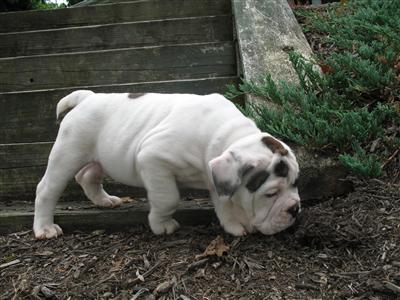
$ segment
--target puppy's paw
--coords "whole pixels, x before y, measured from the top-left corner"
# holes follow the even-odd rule
[[[178,229],[180,225],[179,224],[175,219],[170,219],[163,222],[160,222],[150,218],[149,219],[150,226],[154,234],[158,235],[165,234],[171,234]]]
[[[56,224],[49,224],[51,225],[46,225],[39,228],[35,228],[35,226],[33,230],[36,239],[47,239],[56,238],[62,235],[63,233],[62,229]]]
[[[244,236],[248,234],[247,230],[245,228],[242,224],[234,222],[227,222],[223,224],[222,225],[222,226],[226,232],[235,236]]]
[[[117,207],[121,205],[123,201],[121,198],[114,196],[106,196],[108,197],[103,197],[99,199],[96,199],[95,204],[99,206],[104,207],[112,208]]]

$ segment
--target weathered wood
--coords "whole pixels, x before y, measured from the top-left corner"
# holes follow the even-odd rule
[[[29,143],[7,144],[0,144],[0,169],[23,168],[28,168],[38,166],[43,166],[47,165],[48,156],[53,145],[53,142],[44,142],[42,143]]]
[[[139,82],[211,77],[236,75],[234,50],[231,42],[217,43],[177,45],[100,51],[68,54],[60,54],[0,59],[0,91],[4,92],[90,85],[100,85]]]
[[[9,57],[55,53],[62,53],[136,47],[190,43],[199,43],[225,41],[232,41],[232,27],[231,16],[209,16],[193,18],[162,20],[115,24],[110,24],[50,30],[32,31],[4,34],[0,34],[0,57]]]
[[[37,143],[33,144],[24,144],[0,145],[0,166],[0,197],[1,201],[7,201],[15,199],[21,199],[33,201],[36,187],[44,173],[47,162],[47,158],[51,149],[52,143]],[[352,189],[352,183],[343,179],[348,175],[346,169],[333,160],[325,158],[317,158],[309,155],[301,149],[296,150],[299,161],[302,175],[299,181],[299,187],[300,195],[303,201],[315,199],[324,199],[329,197],[343,195]],[[145,190],[119,184],[110,180],[106,180],[105,187],[107,191],[113,194],[120,195],[145,196]],[[78,185],[72,181],[63,195],[66,200],[86,198]],[[194,196],[207,195],[207,191],[191,190],[182,190],[181,194]]]
[[[62,97],[79,88],[59,88],[61,89],[0,94],[0,144],[41,142],[52,141],[55,139],[58,128],[56,124],[56,104]],[[217,92],[223,94],[226,90],[226,85],[237,82],[237,77],[219,77],[215,78],[208,78],[157,82],[137,83],[122,84],[105,86],[79,87],[81,89],[90,89],[96,92],[130,92],[134,93],[147,92],[176,93],[185,93],[208,94]]]
[[[298,77],[289,59],[288,49],[292,49],[308,57],[312,56],[312,51],[287,1],[265,0],[232,0],[237,35],[244,78],[248,80],[258,81],[268,73],[276,80],[298,81]]]
[[[213,15],[223,15],[231,13],[231,6],[229,0],[157,0],[150,1],[137,1],[125,3],[120,3],[60,9],[2,13],[0,15],[0,32],[12,32],[32,30],[49,29],[71,27],[89,25],[119,23],[126,22],[152,20]]]
[[[9,202],[13,200],[27,200],[34,201],[36,187],[45,172],[46,167],[49,154],[53,145],[52,141],[47,143],[31,143],[0,145],[0,202]],[[113,195],[124,196],[145,197],[146,193],[143,188],[127,186],[118,183],[107,177],[104,184],[106,191]],[[85,195],[78,184],[72,178],[66,189],[62,195],[62,200],[71,200],[86,199]],[[182,196],[189,197],[205,197],[209,194],[207,191],[191,189],[180,189]]]
[[[0,202],[7,203],[12,203],[12,201],[19,200],[34,201],[37,185],[43,176],[47,165],[42,166],[16,168],[0,169]],[[104,184],[104,189],[110,194],[118,196],[146,197],[146,192],[143,188],[124,185],[116,182],[106,177]],[[61,197],[61,201],[80,200],[87,199],[79,185],[72,179],[71,180]],[[208,195],[208,192],[204,190],[188,189],[181,189],[180,192],[182,197],[204,197]],[[47,153],[43,153],[42,157],[44,158]]]
[[[139,1],[143,1],[141,0],[84,0],[82,1],[77,3],[71,6],[72,7],[78,7],[92,5],[96,5],[109,4],[126,2]]]
[[[118,208],[111,209],[99,208],[92,206],[90,202],[69,203],[65,202],[58,205],[55,212],[55,222],[60,225],[65,233],[75,230],[96,230],[100,229],[113,230],[119,230],[131,227],[140,224],[148,224],[147,217],[149,210],[148,203],[138,200],[131,204],[125,204]],[[33,220],[33,204],[24,202],[16,202],[11,206],[5,206],[0,204],[0,234],[9,233],[32,228]],[[213,207],[211,203],[208,199],[197,199],[188,201],[181,201],[180,205],[174,216],[183,226],[192,225],[209,224],[210,222],[217,221]]]

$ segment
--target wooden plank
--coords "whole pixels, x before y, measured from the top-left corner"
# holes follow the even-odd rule
[[[0,94],[0,144],[41,142],[52,141],[55,139],[58,128],[55,114],[57,102],[63,97],[78,88],[62,88],[60,89]],[[178,80],[158,82],[135,83],[101,86],[88,86],[79,88],[90,89],[96,92],[130,92],[134,93],[147,92],[174,93],[185,93],[208,94],[216,92],[223,93],[227,90],[225,85],[238,82],[236,77],[218,77],[216,78],[208,78],[184,80]]]
[[[52,141],[45,143],[27,143],[0,145],[0,202],[8,202],[16,200],[26,200],[33,201],[35,196],[36,186],[44,174],[47,164],[49,154],[53,145]],[[109,193],[120,196],[146,197],[146,193],[143,188],[127,186],[118,183],[107,177],[104,184],[105,188]],[[78,184],[72,179],[64,192],[62,196],[62,200],[68,200],[86,199],[85,195]],[[181,195],[187,197],[208,197],[208,191],[191,189],[181,189]]]
[[[91,5],[95,5],[110,4],[120,2],[118,3],[124,2],[141,1],[143,0],[84,0],[82,1],[77,3],[71,6],[74,7],[78,7]]]
[[[0,169],[0,203],[11,203],[16,200],[35,201],[36,186],[44,174],[47,165],[45,164],[40,166]],[[145,197],[147,192],[142,188],[123,185],[107,178],[104,183],[105,190],[110,194],[120,196]],[[82,200],[87,199],[79,185],[72,179],[63,193],[60,201]],[[209,194],[206,190],[185,189],[181,189],[180,192],[183,197],[205,197]],[[43,152],[41,156],[46,160],[47,153]]]
[[[7,144],[0,144],[0,169],[23,168],[28,168],[38,166],[46,166],[49,154],[51,149],[53,145],[53,142],[44,142],[42,143],[29,143]]]
[[[2,13],[0,15],[0,32],[12,32],[33,30],[48,29],[71,27],[87,25],[104,24],[163,19],[215,15],[225,15],[231,13],[231,5],[229,0],[157,0],[151,0],[149,1],[136,1],[125,3],[120,3],[60,9]]]
[[[51,30],[31,31],[15,33],[0,34],[0,57],[9,57],[55,53],[66,53],[70,52],[125,48],[190,43],[199,43],[223,41],[233,41],[231,16],[209,16],[193,18],[177,19],[125,23],[117,24],[111,24]]]
[[[100,208],[91,205],[90,202],[69,202],[61,203],[56,207],[55,216],[55,222],[60,225],[65,233],[75,230],[85,231],[102,229],[109,230],[120,230],[140,224],[148,224],[147,217],[149,210],[148,203],[138,200],[131,204],[125,204],[121,207],[112,209]],[[5,206],[0,204],[0,234],[10,233],[32,228],[33,220],[33,204],[28,202],[17,202],[10,206]],[[217,221],[213,206],[209,199],[200,199],[181,201],[180,205],[174,216],[182,226],[205,225]]]
[[[162,46],[116,50],[111,50],[65,54],[44,55],[13,58],[0,58],[0,91],[4,92],[91,85],[119,84],[124,83],[212,77],[236,75],[235,56],[232,42],[219,43],[191,44],[184,45]]]
[[[37,184],[40,180],[44,173],[47,162],[47,158],[51,147],[51,143],[38,143],[34,144],[1,145],[0,150],[0,155],[8,159],[1,158],[4,167],[0,165],[0,202],[6,203],[10,203],[15,200],[26,200],[33,201]],[[353,187],[351,181],[343,179],[347,177],[347,170],[336,162],[329,159],[311,156],[300,149],[294,149],[299,162],[302,176],[299,181],[299,190],[302,201],[312,201],[318,199],[326,199],[330,197],[343,195],[351,191]],[[143,189],[122,185],[107,179],[105,185],[105,189],[112,194],[120,196],[127,196],[142,197],[146,194]],[[71,180],[71,182],[63,195],[63,200],[69,200],[84,199],[85,197],[79,186]],[[182,196],[197,197],[203,197],[207,196],[207,191],[188,189],[180,191]],[[20,156],[22,162],[17,161]]]

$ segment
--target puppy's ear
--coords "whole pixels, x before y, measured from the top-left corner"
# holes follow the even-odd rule
[[[231,151],[225,151],[223,154],[215,158],[209,162],[209,167],[211,171],[213,183],[216,191],[221,200],[229,200],[233,195],[241,184],[242,178],[249,171],[255,167],[250,164],[244,164],[242,160],[235,153]]]

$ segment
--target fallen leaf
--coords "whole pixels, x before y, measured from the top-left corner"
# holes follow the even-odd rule
[[[197,255],[196,255],[195,259],[198,259],[210,256],[214,256],[215,255],[219,257],[220,257],[225,254],[230,250],[229,246],[225,244],[222,236],[218,235],[207,247],[203,254]]]
[[[117,272],[121,270],[122,270],[123,266],[123,259],[118,260],[113,262],[113,266],[110,268],[109,272]]]
[[[385,64],[389,63],[388,62],[385,56],[381,55],[377,57],[377,59],[380,63]]]
[[[121,197],[122,203],[131,203],[136,202],[136,200],[132,198],[128,197]]]
[[[319,63],[319,65],[323,74],[329,74],[333,73],[333,71],[332,67],[331,67],[328,65],[323,63]]]

